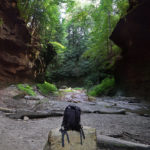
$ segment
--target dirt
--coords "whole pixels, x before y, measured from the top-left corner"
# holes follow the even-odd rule
[[[16,120],[6,117],[4,113],[0,111],[0,150],[42,150],[46,142],[49,132],[52,128],[61,127],[62,117],[54,117],[42,119],[30,119],[26,121],[22,120]],[[127,115],[103,114],[93,114],[95,113],[82,114],[81,119],[83,125],[93,127],[97,129],[97,134],[108,135],[121,138],[130,141],[141,143],[150,144],[150,117],[141,116],[135,113],[127,112]],[[12,98],[14,96],[20,93],[13,85],[5,89],[0,90],[0,107],[5,107],[15,109],[31,109],[36,102],[32,100],[32,102],[27,102],[27,100],[23,99],[16,100]],[[110,101],[109,103],[112,105],[112,102]],[[82,103],[79,104],[82,105]],[[102,101],[101,104],[102,106]],[[134,104],[137,105],[139,104]]]

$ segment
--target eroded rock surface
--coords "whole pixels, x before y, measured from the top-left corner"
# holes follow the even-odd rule
[[[0,83],[4,82],[6,83],[18,81],[24,81],[29,78],[31,79],[34,75],[32,69],[33,71],[34,61],[33,50],[30,44],[31,44],[31,37],[28,31],[24,22],[20,17],[18,7],[17,9],[17,4],[16,0],[1,0],[0,3],[0,31]]]
[[[116,80],[120,89],[124,91],[126,95],[133,96],[138,96],[142,97],[147,98],[150,96],[150,28],[149,30],[150,24],[150,1],[148,0],[129,0],[130,4],[130,8],[128,9],[128,13],[125,17],[120,20],[112,34],[110,38],[118,45],[122,48],[122,59],[117,62],[116,68]]]

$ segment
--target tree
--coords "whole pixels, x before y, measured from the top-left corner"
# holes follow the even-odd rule
[[[22,15],[25,19],[26,23],[30,30],[32,35],[36,37],[40,38],[40,42],[42,46],[42,56],[46,56],[50,55],[48,48],[48,44],[51,43],[55,50],[56,54],[53,58],[53,60],[46,59],[48,66],[46,73],[46,77],[48,80],[52,80],[56,81],[68,78],[75,78],[77,79],[84,78],[85,82],[96,84],[98,83],[106,77],[113,75],[113,67],[115,63],[116,57],[120,54],[120,50],[109,38],[113,29],[120,18],[125,14],[128,7],[128,0],[93,0],[89,1],[83,5],[80,0],[25,0],[19,0],[19,6]],[[63,45],[66,49],[61,49]],[[64,15],[66,17],[61,17]]]

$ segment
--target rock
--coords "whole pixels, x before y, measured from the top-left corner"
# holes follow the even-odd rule
[[[88,96],[88,101],[95,101],[96,99],[96,98],[92,96]]]
[[[150,117],[150,114],[141,114],[143,113],[139,114],[140,116],[149,117]]]
[[[61,89],[67,89],[67,87],[68,86],[64,85],[59,88]]]
[[[23,120],[26,121],[30,120],[29,119],[29,117],[25,116],[24,116]]]
[[[69,89],[62,89],[58,90],[61,91],[61,100],[64,101],[77,103],[82,102],[88,101],[88,97],[85,91],[83,90],[75,90],[71,88],[67,88]]]
[[[30,58],[31,52],[32,51],[28,50],[32,48],[27,45],[31,42],[31,37],[28,31],[24,21],[20,18],[19,11],[17,7],[17,2],[14,0],[11,1],[7,0],[1,0],[0,3],[0,17],[2,20],[2,24],[0,28],[0,77],[0,81],[3,82],[8,82],[23,81],[21,80],[28,78],[30,75],[30,78],[33,77],[33,72],[32,74],[31,69],[33,65],[33,63]]]
[[[6,84],[11,83],[31,81],[33,79],[40,73],[40,69],[39,52],[40,46],[36,46],[33,42],[33,37],[32,39],[30,33],[28,30],[24,21],[20,16],[20,14],[19,10],[17,6],[17,1],[15,0],[0,0],[0,18],[1,22],[0,27],[0,84],[2,84],[2,86],[5,82]]]
[[[26,93],[21,93],[19,94],[18,94],[12,97],[14,98],[12,99],[19,100],[25,97]]]
[[[51,130],[48,137],[48,141],[45,146],[43,150],[64,150],[62,149],[67,150],[97,150],[96,133],[96,129],[88,127],[85,127],[84,125],[83,129],[85,134],[85,140],[83,140],[83,145],[80,144],[80,133],[79,133],[75,131],[68,131],[69,139],[70,139],[70,143],[67,142],[66,137],[65,138],[65,145],[64,149],[62,146],[61,139],[61,133],[59,132],[59,128]]]
[[[24,98],[27,100],[41,100],[45,98],[42,96],[30,96],[26,95]]]
[[[148,100],[149,100],[150,94],[150,73],[149,69],[150,59],[150,29],[149,31],[150,24],[150,0],[129,0],[130,4],[129,12],[122,18],[120,20],[116,26],[110,38],[119,46],[122,48],[121,60],[118,55],[118,59],[116,64],[115,77],[118,88],[119,89],[126,95],[130,96],[143,97]]]

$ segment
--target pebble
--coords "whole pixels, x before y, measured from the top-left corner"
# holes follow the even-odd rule
[[[25,116],[24,116],[23,120],[26,121],[30,120],[29,119],[29,117]]]

